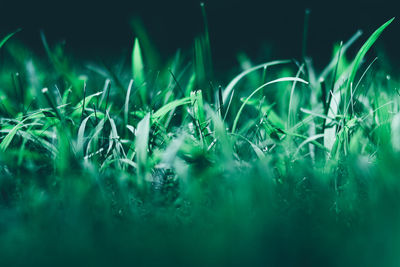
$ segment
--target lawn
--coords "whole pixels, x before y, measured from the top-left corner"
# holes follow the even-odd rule
[[[333,44],[331,61],[322,69],[314,68],[312,59],[307,56],[307,30],[304,31],[303,56],[297,59],[269,59],[259,65],[244,54],[240,54],[236,73],[226,83],[218,75],[231,70],[215,70],[205,10],[203,5],[204,31],[195,39],[191,50],[178,52],[168,60],[161,60],[141,23],[135,22],[130,53],[113,64],[83,60],[67,52],[63,43],[50,43],[41,32],[45,56],[37,55],[18,39],[21,30],[0,35],[0,266],[346,266],[400,266],[400,107],[399,80],[384,60],[376,57],[374,43],[390,30],[392,19],[376,27],[376,31],[363,34],[357,32],[349,39]]]

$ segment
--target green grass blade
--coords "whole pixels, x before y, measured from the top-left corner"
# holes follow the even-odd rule
[[[17,29],[17,30],[9,34],[3,38],[0,42],[0,50],[4,45],[5,43],[17,33],[21,31],[21,29]]]
[[[311,143],[316,140],[320,138],[323,138],[324,136],[324,134],[316,134],[316,135],[309,137],[300,144],[297,148],[294,154],[295,157],[299,152],[300,152],[301,148],[310,143]]]
[[[344,55],[348,49],[352,46],[354,42],[360,38],[362,34],[362,30],[358,30],[346,43],[342,45],[342,48],[337,51],[333,57],[331,61],[324,69],[321,73],[318,78],[318,80],[322,79],[326,80],[330,72],[334,71],[335,68],[338,62],[338,60],[337,60],[340,55]]]
[[[135,84],[139,89],[139,93],[143,104],[147,103],[146,100],[146,95],[145,78],[144,67],[143,58],[140,46],[139,40],[140,39],[136,38],[135,39],[132,56],[132,70],[133,74],[132,76],[134,80]]]
[[[232,133],[235,133],[237,125],[238,122],[242,112],[248,101],[258,92],[268,86],[276,83],[283,82],[298,82],[306,84],[308,84],[308,82],[302,79],[294,77],[286,77],[284,78],[280,78],[269,82],[259,87],[250,94],[245,100],[237,113],[233,123],[232,129]]]
[[[21,129],[24,125],[22,123],[18,123],[20,124],[15,125],[12,129],[5,137],[0,144],[0,150],[2,151],[6,151],[6,150],[9,146],[14,137],[20,128]]]
[[[223,93],[223,102],[226,103],[229,96],[234,88],[239,82],[239,81],[245,77],[249,74],[260,69],[262,69],[270,67],[275,65],[288,64],[292,61],[290,60],[276,60],[278,61],[274,61],[261,64],[244,71],[238,75],[233,79],[231,81],[226,87]]]
[[[153,41],[149,35],[143,22],[140,18],[136,17],[131,20],[130,24],[132,27],[135,34],[141,41],[142,46],[144,55],[146,59],[146,62],[151,68],[156,69],[161,65],[161,54],[160,56],[159,51],[154,45]]]
[[[93,94],[88,96],[83,99],[76,105],[75,105],[73,113],[70,115],[73,117],[77,117],[81,115],[83,111],[84,107],[84,103],[86,107],[90,105],[88,104],[91,104],[92,100],[102,94],[102,92],[97,92]]]
[[[350,93],[351,88],[353,85],[356,74],[361,64],[363,58],[382,33],[392,22],[395,19],[393,18],[391,19],[385,23],[374,32],[364,44],[359,51],[356,56],[352,64],[352,69],[347,83],[346,90],[345,103],[344,107],[346,108],[347,106],[347,102],[351,92]]]
[[[288,113],[287,124],[287,128],[290,128],[295,122],[295,117],[296,116],[292,115],[293,104],[294,92],[296,86],[296,82],[294,82],[292,86],[290,95],[289,100]],[[299,69],[296,75],[296,78],[299,78],[304,68],[304,64],[302,64]]]
[[[84,139],[84,134],[86,127],[86,125],[88,121],[91,117],[91,116],[94,115],[93,113],[91,114],[83,120],[78,130],[77,141],[76,149],[76,153],[81,157],[83,157],[83,149],[85,138]]]
[[[153,119],[161,120],[166,114],[180,106],[188,104],[192,103],[191,102],[191,97],[186,97],[181,99],[175,100],[166,104],[156,111],[152,116]]]
[[[147,179],[145,178],[147,171],[148,145],[149,141],[150,129],[150,113],[148,113],[137,125],[135,145],[135,150],[137,159],[136,162],[138,167],[137,170],[138,178],[141,179],[137,182],[141,183],[142,179]]]
[[[124,109],[124,121],[125,125],[128,125],[129,121],[128,122],[129,116],[128,118],[129,112],[129,102],[130,98],[131,90],[133,86],[133,80],[131,80],[128,86],[127,92],[126,95]]]

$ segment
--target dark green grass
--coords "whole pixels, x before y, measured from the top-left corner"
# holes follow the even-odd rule
[[[365,56],[384,29],[390,24],[391,20],[359,44],[359,33],[336,49],[331,61],[323,71],[313,69],[312,60],[278,60],[255,66],[242,55],[243,72],[226,84],[219,82],[213,70],[208,28],[194,43],[193,55],[179,52],[169,61],[161,64],[140,23],[134,22],[138,37],[134,41],[130,60],[111,65],[81,62],[66,54],[61,44],[49,44],[42,33],[42,39],[48,58],[40,59],[10,34],[0,44],[0,49],[5,49],[0,76],[0,265],[5,266],[77,266],[109,266],[122,264],[138,266],[399,266],[400,232],[400,181],[400,127],[398,79],[387,70],[379,67],[379,60],[365,60]],[[351,45],[362,47],[353,60],[346,52]]]

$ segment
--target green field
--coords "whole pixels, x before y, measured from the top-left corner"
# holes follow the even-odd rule
[[[256,64],[244,54],[238,56],[238,66],[232,66],[236,73],[226,82],[220,80],[229,70],[215,70],[208,28],[194,40],[193,49],[178,52],[168,60],[163,60],[140,23],[134,21],[135,36],[129,56],[122,55],[111,64],[84,60],[69,54],[62,43],[51,43],[41,34],[45,55],[37,55],[18,39],[20,31],[0,36],[0,266],[330,266],[400,266],[400,81],[384,57],[374,58],[385,51],[374,50],[374,43],[390,29],[391,19],[372,33],[357,32],[348,40],[333,45],[331,61],[322,69],[316,69],[306,53],[307,38],[305,30],[302,59],[267,59],[265,63]]]

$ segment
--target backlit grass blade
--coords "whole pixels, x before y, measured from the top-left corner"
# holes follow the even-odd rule
[[[191,102],[191,97],[186,97],[181,99],[175,100],[166,104],[156,111],[152,116],[153,119],[161,120],[167,113],[175,109],[180,106],[188,104],[192,103]]]
[[[83,120],[78,130],[77,141],[76,149],[76,153],[81,157],[83,157],[83,148],[85,140],[84,135],[85,130],[86,128],[86,124],[93,114],[94,115],[93,113],[91,114]]]
[[[24,119],[16,124],[12,129],[13,130],[9,131],[0,144],[0,150],[2,151],[6,151],[9,146],[11,143],[11,142],[17,133],[20,129],[32,124],[30,124],[24,123],[27,121],[33,119],[38,119],[44,116],[42,112],[40,111],[38,112],[32,113],[32,114],[28,116]]]
[[[293,106],[294,92],[296,86],[296,82],[293,82],[289,99],[288,113],[287,124],[287,128],[290,128],[295,122],[295,117],[292,113]],[[296,75],[296,79],[297,77],[298,79],[303,71],[304,65],[305,64],[301,65]]]
[[[135,40],[132,55],[132,76],[134,80],[135,85],[139,88],[139,93],[143,104],[147,104],[146,97],[146,93],[145,78],[144,67],[143,58],[140,46],[139,39],[135,37]]]
[[[391,123],[391,139],[393,150],[397,152],[400,152],[400,113],[396,113],[398,114],[394,115],[393,119]]]
[[[277,65],[284,64],[288,64],[292,61],[290,60],[277,60],[279,61],[274,61],[261,64],[244,71],[235,77],[226,87],[223,93],[223,102],[226,103],[228,98],[232,91],[239,82],[242,79],[249,74],[260,69],[265,69],[272,66]]]
[[[161,60],[161,55],[160,55],[158,50],[154,45],[151,38],[148,33],[143,22],[140,18],[135,17],[131,21],[131,25],[135,34],[141,41],[142,46],[144,55],[145,55],[146,61],[149,65],[150,67],[155,69],[160,66]]]
[[[237,134],[231,134],[238,137],[239,137],[248,143],[251,147],[254,152],[258,158],[259,159],[264,159],[265,157],[265,156],[261,149],[255,144],[247,138],[241,135]]]
[[[137,173],[139,180],[138,182],[141,183],[142,179],[146,179],[147,170],[148,162],[147,163],[148,155],[148,147],[150,131],[150,113],[148,113],[137,125],[135,145],[136,158],[136,162],[138,167],[137,169]]]
[[[2,39],[1,38],[0,45],[0,50],[4,45],[5,43],[17,33],[21,31],[21,29],[17,29],[17,30],[9,34]]]
[[[4,138],[0,144],[0,150],[5,152],[11,143],[13,139],[19,130],[27,126],[32,125],[30,124],[25,124],[21,122],[13,127],[11,131],[9,131],[7,135]]]
[[[97,92],[95,93],[90,95],[81,100],[74,108],[74,110],[71,116],[76,117],[80,116],[82,114],[84,107],[84,103],[85,105],[85,106],[89,106],[93,100],[97,97],[103,93],[101,92]]]
[[[86,157],[94,153],[97,154],[97,150],[98,150],[100,145],[99,144],[100,135],[102,134],[104,130],[104,126],[106,121],[106,117],[103,117],[95,127],[93,131],[93,133],[89,138],[86,148]],[[104,148],[100,148],[101,150],[99,153],[101,153],[102,149]]]
[[[124,121],[125,125],[128,125],[129,121],[128,122],[129,108],[129,102],[130,98],[131,90],[133,86],[133,80],[131,80],[128,86],[127,93],[126,93],[124,109]]]
[[[235,133],[238,122],[242,112],[248,101],[258,92],[268,86],[276,83],[283,82],[298,82],[306,84],[308,84],[308,82],[302,79],[294,77],[287,77],[283,78],[280,78],[269,82],[259,87],[250,94],[245,100],[237,113],[233,123],[232,129],[232,133]]]
[[[200,126],[204,126],[205,120],[204,105],[203,101],[202,92],[201,90],[196,90],[198,91],[192,91],[191,94],[190,98],[192,107],[193,107],[193,112],[194,118],[198,121]]]
[[[351,94],[350,90],[353,86],[355,77],[358,70],[361,64],[362,60],[371,47],[376,41],[385,29],[391,24],[394,19],[393,17],[392,19],[391,19],[385,23],[374,32],[364,44],[358,52],[352,64],[352,69],[347,83],[346,88],[345,102],[344,107],[347,107],[347,103]]]
[[[330,72],[334,70],[337,65],[339,56],[342,55],[344,55],[349,48],[353,45],[355,41],[359,39],[362,35],[362,31],[360,30],[359,30],[345,43],[342,45],[341,49],[338,49],[338,50],[334,56],[331,61],[324,69],[321,73],[318,79],[318,80],[322,79],[326,80],[326,79]]]
[[[304,146],[320,138],[323,138],[324,136],[324,134],[319,134],[309,137],[305,140],[299,145],[298,146],[294,154],[295,157],[301,150]]]

